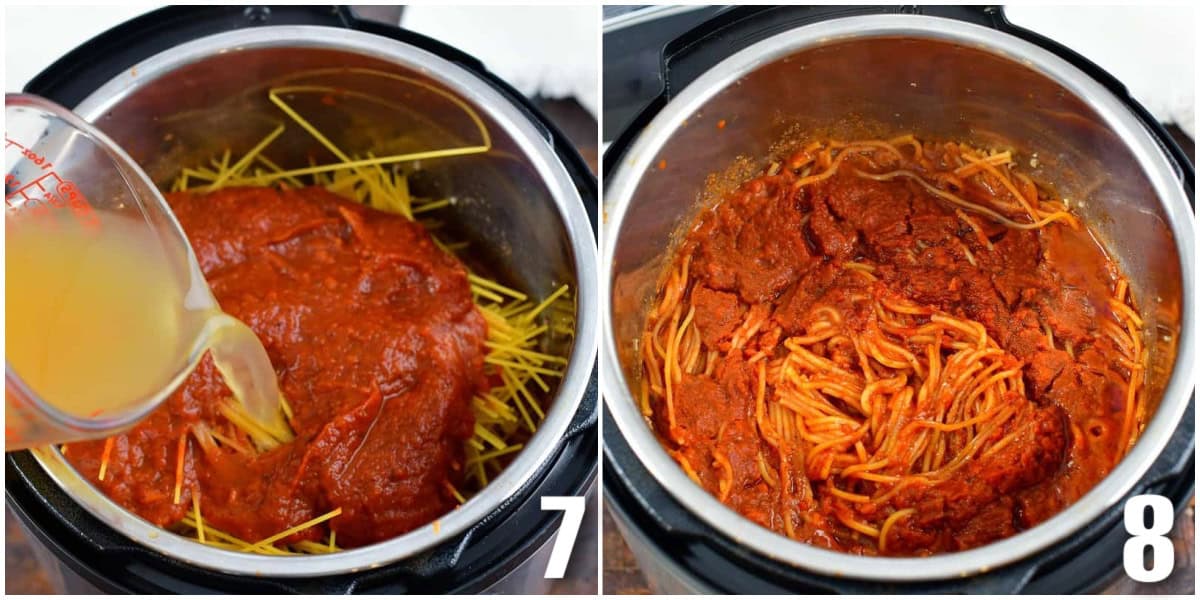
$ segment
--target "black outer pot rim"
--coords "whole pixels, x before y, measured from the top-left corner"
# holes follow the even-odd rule
[[[1127,537],[1122,524],[1124,499],[1066,542],[986,574],[957,579],[907,583],[874,582],[817,575],[761,556],[695,518],[640,465],[609,415],[604,415],[604,497],[605,505],[626,528],[632,529],[637,543],[647,543],[668,571],[685,575],[688,585],[699,585],[705,593],[753,593],[760,594],[821,593],[869,594],[1032,593],[1054,594],[1098,592],[1121,574],[1122,547]],[[1150,474],[1124,498],[1142,493],[1161,494],[1173,501],[1177,518],[1182,513],[1194,491],[1194,419],[1190,411],[1161,459],[1151,469]],[[1194,399],[1188,409],[1194,412]]]
[[[1100,589],[1120,574],[1121,548],[1127,536],[1122,526],[1123,499],[1065,543],[989,573],[961,579],[910,583],[869,582],[834,578],[803,572],[755,554],[687,512],[641,465],[609,415],[604,412],[604,501],[621,521],[672,570],[715,593],[852,593],[856,594],[937,593],[1089,593]],[[1121,98],[1164,150],[1194,206],[1194,165],[1165,130],[1117,79],[1084,57],[1050,39],[1011,24],[999,7],[871,7],[738,7],[724,11],[665,45],[660,66],[663,88],[614,140],[603,156],[604,173],[611,173],[641,132],[674,95],[715,62],[779,30],[834,18],[862,14],[934,14],[987,26],[1034,43],[1072,63]],[[1159,493],[1173,500],[1177,516],[1182,513],[1195,488],[1195,396],[1160,458],[1124,498],[1143,493]]]
[[[541,511],[540,496],[583,496],[596,478],[598,453],[597,370],[595,364],[577,413],[552,456],[522,489],[465,532],[426,552],[366,572],[313,578],[259,579],[219,573],[174,560],[145,548],[89,514],[56,485],[28,451],[6,453],[6,502],[30,532],[72,571],[103,591],[124,593],[209,592],[262,593],[468,593],[486,590],[525,562],[553,536],[562,517],[558,511]],[[596,236],[598,223],[597,180],[568,138],[526,98],[492,73],[476,58],[425,36],[396,27],[358,19],[347,7],[319,6],[259,7],[165,7],[118,25],[74,49],[31,80],[23,90],[72,107],[109,79],[145,58],[187,41],[234,29],[267,25],[316,25],[357,30],[386,37],[427,50],[474,73],[522,111],[552,145],[579,192]]]
[[[999,30],[1039,46],[1071,63],[1122,99],[1162,146],[1178,177],[1182,180],[1190,198],[1194,199],[1195,177],[1193,164],[1165,130],[1142,105],[1132,98],[1123,84],[1102,68],[1069,48],[1039,34],[1012,24],[999,6],[874,6],[736,6],[723,11],[664,46],[659,67],[662,84],[658,93],[612,141],[602,157],[603,174],[614,173],[623,154],[631,147],[634,140],[666,103],[700,74],[721,59],[784,28],[792,28],[829,19],[870,14],[921,14],[955,19]]]

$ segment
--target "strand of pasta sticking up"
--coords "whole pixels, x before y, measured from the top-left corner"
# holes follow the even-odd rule
[[[1004,231],[1036,232],[1049,228],[1081,229],[1078,217],[1016,170],[1012,152],[987,152],[954,143],[936,144],[907,135],[893,139],[810,143],[738,190],[748,199],[725,212],[704,211],[682,242],[649,313],[638,347],[642,364],[639,399],[642,412],[686,474],[717,497],[754,519],[793,538],[868,553],[939,551],[948,547],[933,523],[954,524],[952,517],[933,517],[919,500],[983,464],[1039,443],[1029,432],[1055,426],[1029,381],[1044,395],[1041,370],[1056,369],[1088,352],[1105,354],[1121,393],[1111,439],[1103,468],[1110,469],[1133,445],[1146,419],[1142,394],[1147,357],[1140,318],[1127,281],[1118,276],[1108,283],[1107,307],[1095,316],[1101,333],[1086,348],[1053,335],[1062,325],[1032,311],[980,309],[972,316],[911,299],[903,291],[912,287],[896,264],[920,271],[931,261],[944,270],[991,268],[1009,259],[998,256]],[[896,196],[941,206],[890,224],[882,208],[876,221],[861,225],[878,189],[859,186],[854,180],[905,184]],[[769,228],[786,217],[764,211],[805,211],[796,250],[786,250],[788,230]],[[730,259],[705,246],[722,235],[733,244],[758,244],[757,256]],[[746,282],[756,268],[773,288],[756,301]],[[806,273],[792,276],[785,261],[810,254],[818,256]],[[1087,429],[1106,419],[1071,424],[1073,444],[1087,443]],[[953,295],[972,282],[945,276],[946,288],[921,293]],[[829,217],[812,207],[834,196],[843,213]],[[929,243],[917,229],[935,225],[947,234]],[[1020,340],[1026,359],[1018,358],[1004,340]],[[866,244],[862,227],[875,227],[878,243]],[[845,211],[860,211],[855,234]],[[838,177],[846,178],[842,188],[823,187]],[[887,245],[887,236],[914,241]],[[1011,324],[994,314],[1012,311]],[[1012,329],[995,332],[982,321]],[[857,255],[838,247],[857,244]],[[1034,296],[1013,298],[1014,307]],[[903,199],[888,206],[910,207]]]
[[[173,192],[209,192],[241,186],[322,187],[344,197],[423,224],[441,249],[450,254],[465,252],[469,242],[438,238],[436,212],[451,205],[452,200],[418,197],[410,193],[406,173],[399,168],[417,161],[487,153],[491,148],[491,138],[480,116],[468,105],[454,95],[419,80],[380,72],[357,70],[365,73],[402,81],[439,95],[461,108],[478,130],[478,144],[377,157],[370,149],[359,154],[346,153],[289,104],[288,99],[303,94],[346,96],[387,105],[386,101],[366,94],[316,85],[291,86],[269,89],[268,98],[288,118],[243,155],[236,156],[228,149],[205,165],[182,169],[169,190]],[[461,504],[503,470],[545,418],[544,402],[554,380],[562,377],[567,359],[541,350],[552,336],[574,336],[575,299],[567,284],[540,299],[472,271],[467,274],[474,302],[487,324],[485,375],[493,387],[471,399],[475,419],[474,434],[465,444],[465,488],[443,481],[446,490]],[[280,445],[279,436],[260,428],[239,403],[230,399],[219,408],[227,423],[193,426],[180,438],[174,498],[180,504],[185,463],[195,464],[195,456],[189,453],[193,440],[204,453],[226,448],[248,457]],[[316,554],[339,551],[334,530],[324,542],[306,540],[281,546],[289,537],[340,515],[341,507],[259,541],[245,541],[213,527],[204,521],[200,491],[192,489],[192,507],[175,530],[212,547],[269,555]],[[267,156],[273,142],[290,126],[301,128],[337,158],[337,162],[285,169]],[[292,409],[284,398],[282,409],[290,422]],[[109,459],[107,450],[101,465],[101,481]]]

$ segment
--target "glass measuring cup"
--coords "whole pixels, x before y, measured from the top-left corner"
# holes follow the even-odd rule
[[[5,94],[6,359],[6,450],[110,436],[133,426],[169,396],[200,361],[206,350],[245,412],[279,441],[291,435],[280,413],[280,394],[275,373],[260,341],[244,323],[222,312],[204,279],[193,251],[162,195],[134,162],[105,135],[61,106],[33,95]]]

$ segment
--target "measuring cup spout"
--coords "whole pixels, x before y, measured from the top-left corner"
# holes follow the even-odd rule
[[[246,419],[265,433],[263,446],[288,440],[291,432],[281,414],[277,379],[261,343],[247,325],[221,312],[207,286],[187,238],[158,189],[130,157],[101,132],[63,107],[36,96],[5,94],[6,301],[6,449],[110,436],[136,425],[184,381],[208,348],[219,370],[239,402],[230,402],[227,417]]]
[[[208,348],[215,365],[239,403],[227,403],[220,408],[226,417],[235,422],[250,417],[243,428],[263,435],[252,435],[260,449],[268,449],[292,439],[293,435],[282,411],[283,398],[278,385],[278,381],[265,348],[251,329],[241,321],[225,313],[220,313],[211,318],[206,331]]]

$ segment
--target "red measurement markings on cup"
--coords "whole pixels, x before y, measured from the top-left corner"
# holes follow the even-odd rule
[[[78,187],[72,181],[62,178],[53,168],[53,164],[43,156],[6,137],[6,151],[14,150],[20,152],[25,159],[40,169],[35,179],[24,183],[11,173],[5,175],[5,201],[8,209],[26,212],[35,217],[48,217],[54,209],[69,209],[79,221],[89,228],[99,228],[99,220],[92,207]]]

